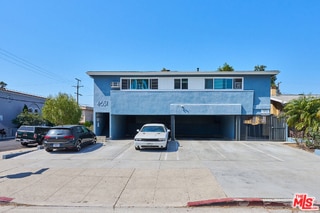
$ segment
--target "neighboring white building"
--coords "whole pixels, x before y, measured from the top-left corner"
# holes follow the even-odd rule
[[[80,107],[82,111],[81,120],[80,118],[80,123],[83,124],[88,121],[91,122],[93,122],[93,107],[85,106],[80,106]]]

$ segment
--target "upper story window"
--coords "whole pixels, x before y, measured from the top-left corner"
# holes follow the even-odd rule
[[[208,79],[205,79],[205,89],[218,89],[216,90],[223,89],[242,89],[242,78],[213,78]]]
[[[133,90],[137,90],[154,89],[158,89],[158,79],[121,79],[121,89],[126,90],[130,89]]]
[[[158,79],[150,79],[150,89],[158,89]]]
[[[174,89],[188,89],[188,79],[184,78],[182,79],[174,79]]]
[[[214,79],[214,89],[232,89],[232,79],[223,79],[217,78],[219,79]]]
[[[122,79],[121,84],[121,89],[130,89],[130,79]]]
[[[131,79],[131,83],[130,81],[131,85],[130,88],[133,89],[149,89],[149,79]]]
[[[242,89],[242,79],[240,78],[238,79],[233,79],[233,88],[236,89]]]

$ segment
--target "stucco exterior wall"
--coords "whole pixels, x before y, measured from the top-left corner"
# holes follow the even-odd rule
[[[279,71],[263,72],[246,71],[242,72],[148,72],[130,71],[105,71],[99,72],[91,71],[87,73],[94,79],[94,116],[100,117],[103,116],[106,121],[106,116],[110,118],[109,123],[110,136],[114,138],[122,137],[129,132],[123,128],[131,128],[131,122],[134,127],[135,119],[145,116],[163,116],[163,118],[170,116],[171,120],[170,124],[175,127],[178,134],[182,127],[184,132],[188,132],[188,119],[195,121],[195,116],[209,116],[206,118],[216,120],[223,130],[221,136],[233,139],[239,140],[243,130],[241,120],[243,116],[257,116],[262,115],[267,117],[270,113],[270,79],[272,75],[276,75]],[[157,79],[156,88],[146,87],[138,89],[133,89],[125,83],[125,89],[121,89],[121,79],[125,79],[129,81],[139,79]],[[240,87],[231,86],[227,86],[223,88],[206,86],[205,79],[237,79],[241,83]],[[187,79],[188,79],[187,88],[175,89],[175,79]],[[200,120],[199,133],[206,127],[206,120]],[[97,129],[100,132],[106,131],[95,120]],[[213,135],[219,132],[211,129],[207,130],[213,132],[203,135]],[[215,124],[213,120],[208,126]],[[132,121],[129,116],[134,116]],[[101,120],[99,117],[99,122],[101,125]]]
[[[246,76],[245,79],[244,86],[244,90],[253,90],[255,91],[254,96],[254,109],[253,114],[256,115],[266,114],[270,114],[270,83],[271,81],[269,76]]]
[[[16,125],[12,124],[12,120],[16,118],[22,111],[25,104],[32,112],[36,112],[41,113],[42,108],[46,99],[42,97],[35,96],[22,93],[9,90],[0,90],[0,129],[5,129],[7,133],[8,136],[12,136],[14,135],[16,130]]]
[[[183,114],[198,115],[196,114],[209,115],[239,115],[243,114],[247,115],[251,115],[253,111],[253,103],[254,91],[221,91],[217,92],[213,91],[111,91],[111,113],[119,115],[160,115]]]

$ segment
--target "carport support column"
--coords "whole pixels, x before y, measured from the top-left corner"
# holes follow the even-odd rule
[[[171,141],[175,141],[175,116],[173,115],[171,115]]]
[[[235,139],[236,141],[240,141],[241,137],[241,116],[237,116],[239,115],[235,116]]]

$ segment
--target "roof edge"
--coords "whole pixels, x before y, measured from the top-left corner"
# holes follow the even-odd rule
[[[223,76],[227,76],[248,75],[269,75],[271,76],[276,75],[280,73],[280,71],[276,70],[271,70],[269,71],[233,71],[229,72],[225,71],[176,71],[87,71],[86,74],[92,77],[95,76],[180,76],[184,75],[191,76],[203,76],[208,75]]]

